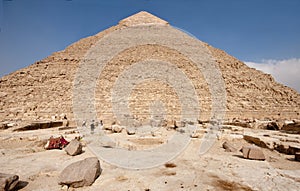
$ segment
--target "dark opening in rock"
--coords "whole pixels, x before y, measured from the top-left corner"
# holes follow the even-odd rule
[[[57,121],[53,122],[51,121],[49,122],[35,122],[29,125],[27,125],[23,127],[13,130],[16,131],[23,131],[32,130],[45,129],[50,128],[59,127],[63,125],[63,122],[61,121]]]

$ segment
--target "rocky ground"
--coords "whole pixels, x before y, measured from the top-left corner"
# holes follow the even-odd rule
[[[84,136],[81,140],[83,147],[83,153],[75,156],[70,156],[62,149],[45,150],[44,146],[50,136],[64,136],[69,142],[79,135],[76,129],[65,129],[58,127],[37,130],[15,131],[16,126],[0,130],[0,159],[1,173],[14,174],[18,175],[20,180],[17,189],[26,191],[39,190],[92,190],[145,191],[150,190],[154,191],[165,190],[260,190],[300,190],[300,162],[295,161],[295,155],[291,153],[286,153],[289,149],[288,144],[296,150],[300,144],[300,136],[272,130],[253,129],[230,125],[224,125],[214,145],[206,154],[198,155],[202,137],[201,132],[197,138],[193,138],[187,148],[176,158],[161,166],[145,170],[130,170],[117,167],[100,160],[102,173],[91,186],[73,188],[59,185],[59,176],[63,169],[76,161],[95,156],[89,147]],[[124,130],[119,133],[109,133],[108,135],[119,142],[120,146],[136,149],[156,146],[164,143],[166,136],[175,130],[164,131],[160,134],[152,135],[147,135],[141,138],[137,135],[128,135]],[[265,156],[266,160],[251,160],[243,158],[243,154],[238,150],[243,146],[252,144],[259,145]],[[225,141],[238,149],[234,152],[226,152],[222,145]],[[199,127],[199,131],[205,133],[205,127]]]

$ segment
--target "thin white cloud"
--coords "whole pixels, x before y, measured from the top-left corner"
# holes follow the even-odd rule
[[[244,62],[250,67],[255,68],[264,72],[270,74],[274,77],[276,81],[295,89],[299,92],[300,92],[300,59],[292,58],[294,59],[280,60],[263,60],[263,61],[259,63],[251,62]]]

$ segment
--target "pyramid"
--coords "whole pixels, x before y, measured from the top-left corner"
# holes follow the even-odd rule
[[[168,22],[161,19],[147,12],[143,11],[142,11],[138,13],[122,20],[119,23],[119,25],[125,26],[127,27],[141,25],[168,25]]]
[[[107,123],[113,123],[118,121],[118,115],[128,117],[128,113],[141,123],[146,123],[151,117],[160,115],[168,120],[180,120],[183,115],[197,117],[202,120],[210,120],[215,113],[222,113],[222,119],[244,118],[251,119],[271,118],[276,119],[299,119],[300,107],[300,94],[294,90],[276,82],[272,76],[247,66],[241,61],[229,55],[223,51],[213,47],[170,26],[168,22],[146,12],[141,12],[120,21],[118,25],[109,28],[95,35],[79,40],[63,50],[55,53],[27,67],[14,72],[0,79],[0,121],[15,120],[48,120],[55,116],[65,114],[69,120],[83,120],[93,115]],[[197,114],[197,107],[198,103],[200,110]]]

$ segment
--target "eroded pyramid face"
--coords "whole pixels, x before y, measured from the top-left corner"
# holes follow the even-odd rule
[[[127,168],[136,169],[148,168],[162,164],[178,155],[189,143],[190,136],[195,130],[193,124],[202,120],[212,120],[208,135],[199,147],[200,152],[205,153],[211,146],[218,130],[218,126],[223,120],[237,118],[251,119],[256,118],[299,118],[300,106],[300,97],[298,93],[275,82],[271,76],[250,68],[235,58],[218,49],[212,47],[171,26],[165,21],[146,12],[140,12],[121,21],[117,25],[95,35],[81,40],[73,44],[64,50],[56,53],[28,67],[0,79],[0,117],[1,121],[10,120],[48,120],[56,116],[64,116],[79,127],[84,124],[91,128],[80,129],[89,145],[100,158],[112,164]],[[169,126],[184,127],[158,144],[165,143],[162,147],[154,147],[147,150],[128,152],[115,147],[119,143],[102,132],[94,132],[97,121],[102,121],[104,128],[109,128],[113,131],[120,132],[125,128],[128,134],[137,134],[141,137],[163,131]]]
[[[74,111],[81,112],[76,116],[83,120],[91,116],[90,113],[93,112],[95,119],[98,108],[98,115],[105,119],[112,119],[116,116],[122,124],[129,120],[124,116],[130,116],[130,118],[136,118],[143,123],[149,121],[151,117],[149,111],[150,105],[157,100],[161,101],[165,112],[166,119],[170,120],[174,119],[182,120],[187,119],[195,121],[200,118],[200,103],[203,108],[202,111],[206,111],[206,115],[210,114],[212,107],[212,101],[220,103],[213,104],[214,107],[225,107],[225,98],[226,96],[223,79],[207,47],[201,42],[176,29],[172,28],[166,22],[147,13],[142,12],[128,18],[119,23],[125,23],[126,27],[113,32],[105,36],[96,43],[87,53],[80,66],[75,79],[74,106]],[[82,103],[87,104],[87,108],[94,108],[94,111],[89,110],[84,112]],[[218,108],[219,112],[226,110]],[[209,94],[217,94],[213,97]],[[218,99],[214,98],[219,95]],[[97,100],[102,101],[97,103]]]
[[[206,117],[220,122],[224,116],[226,101],[226,95],[224,83],[221,73],[218,69],[216,63],[206,46],[201,42],[178,30],[171,27],[166,22],[147,13],[142,12],[121,21],[120,24],[125,27],[105,35],[88,50],[79,66],[74,79],[73,104],[73,109],[76,121],[92,121],[100,118],[106,124],[115,124],[134,129],[135,133],[148,134],[164,127],[163,123],[178,121],[192,124],[197,122],[201,115],[201,107],[205,108]],[[101,146],[106,142],[83,128],[82,133],[89,139],[90,145],[99,156],[104,160],[122,167],[136,169],[149,168],[166,163],[180,153],[189,143],[190,133],[194,131],[194,125],[180,133],[177,133],[169,139],[168,143],[150,150],[134,151],[129,151],[122,149],[108,149]],[[208,142],[201,151],[204,152],[212,145]],[[219,127],[211,127],[212,131]],[[126,156],[130,156],[130,164]],[[114,153],[114,158],[109,157]]]
[[[0,117],[1,121],[10,120],[48,120],[55,116],[64,114],[71,120],[75,120],[73,109],[73,100],[74,81],[78,75],[78,70],[85,61],[87,56],[97,59],[107,55],[111,55],[100,62],[95,62],[102,70],[95,71],[96,76],[89,76],[95,80],[94,85],[95,95],[92,99],[96,102],[94,108],[99,119],[114,121],[112,94],[116,82],[122,82],[118,80],[119,76],[124,76],[127,71],[137,63],[152,61],[171,64],[170,66],[184,76],[195,90],[193,95],[197,96],[198,108],[200,120],[209,120],[212,116],[212,89],[214,85],[209,82],[206,75],[202,70],[209,66],[215,66],[221,73],[225,86],[227,99],[225,109],[225,119],[240,118],[280,118],[284,119],[299,117],[299,94],[293,90],[275,82],[271,76],[250,68],[240,61],[224,52],[198,40],[193,39],[186,34],[173,28],[165,21],[146,12],[142,12],[122,20],[119,24],[88,38],[82,39],[63,50],[55,53],[44,59],[0,79]],[[143,124],[146,120],[155,115],[152,105],[160,103],[159,111],[166,112],[165,118],[179,120],[183,113],[179,91],[168,83],[157,79],[149,79],[133,86],[130,95],[127,105],[129,109],[125,112],[138,117]],[[188,48],[197,48],[200,53],[191,49],[188,53]],[[95,51],[95,55],[88,55]],[[197,58],[192,58],[193,54]]]

